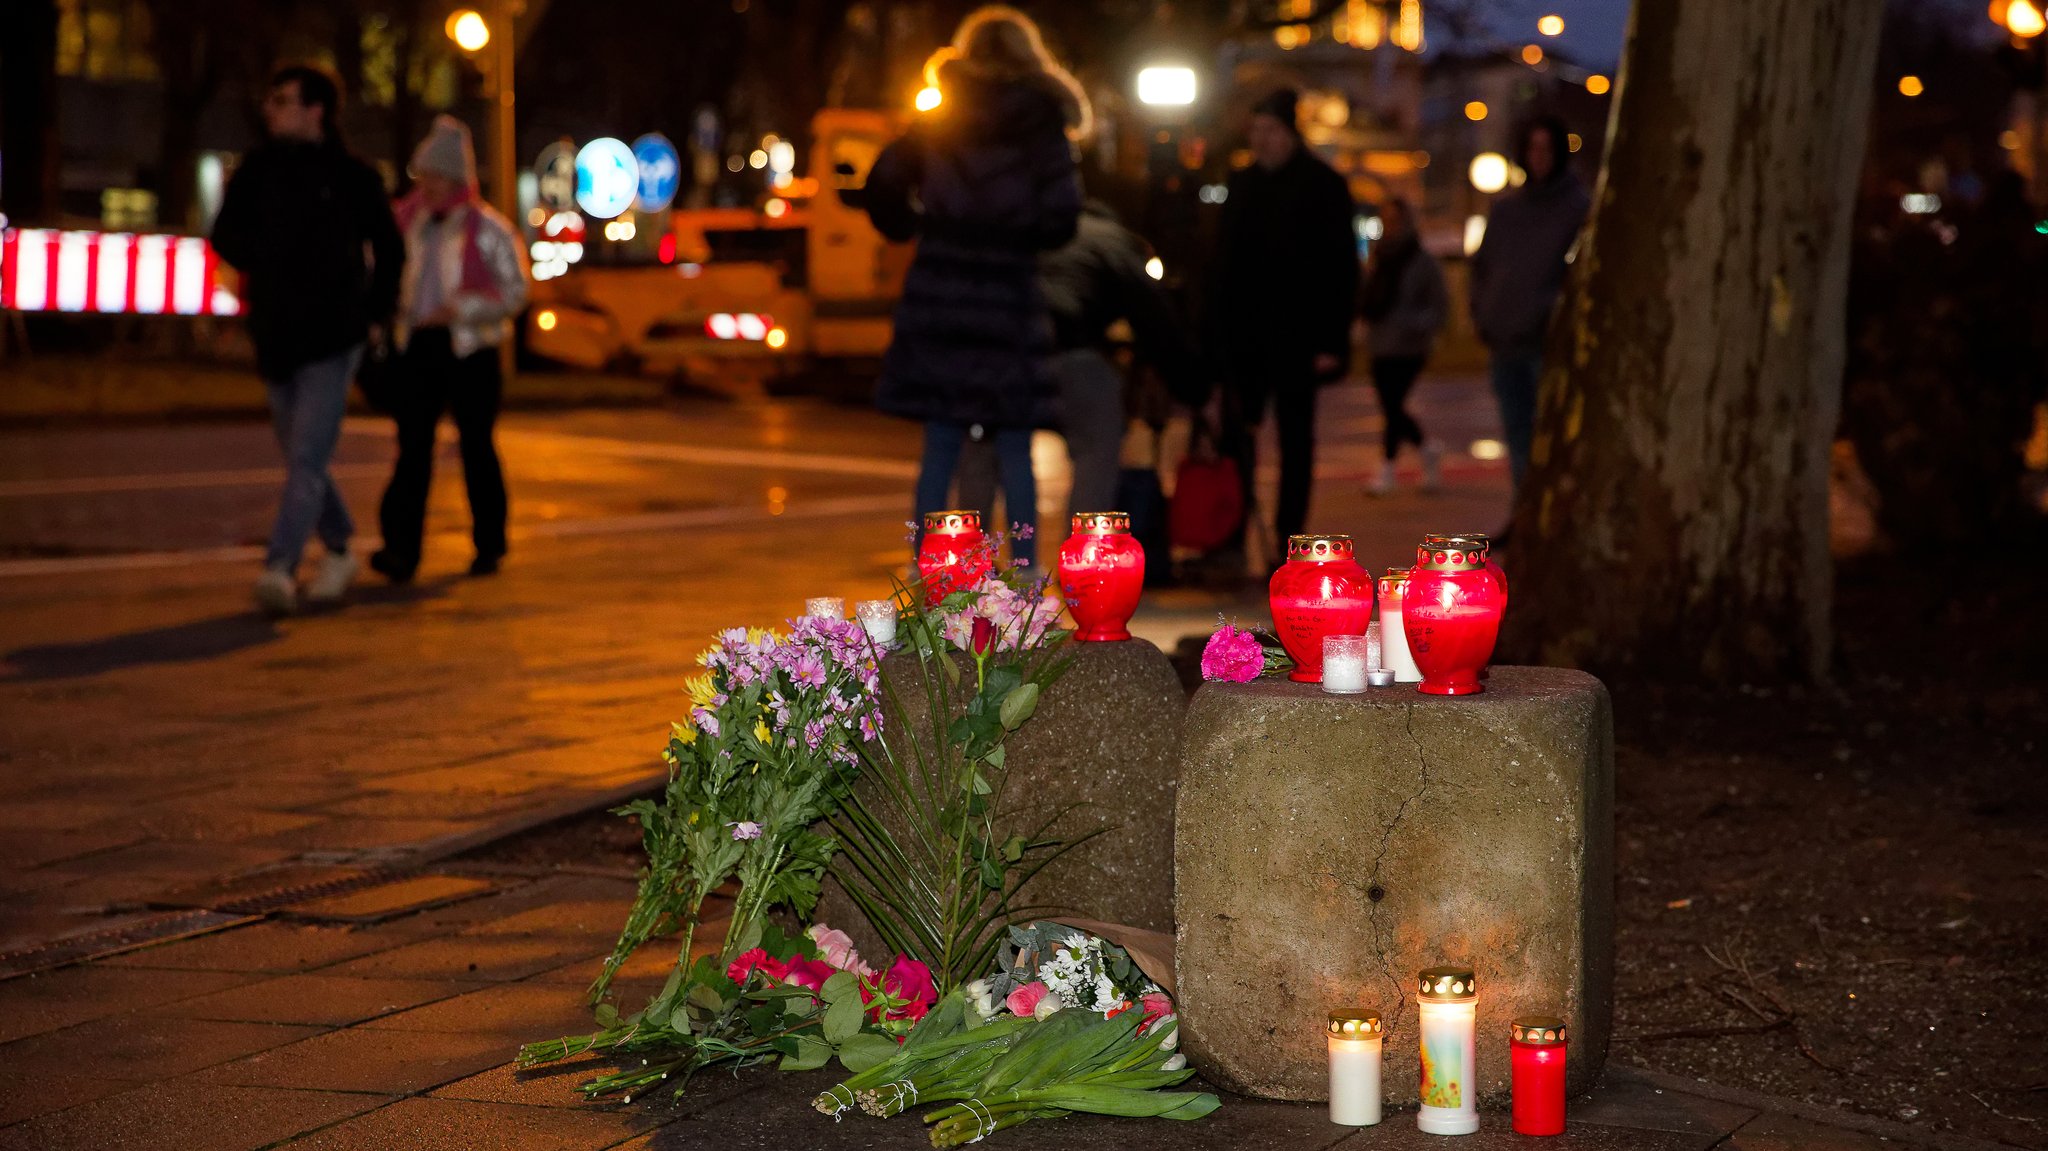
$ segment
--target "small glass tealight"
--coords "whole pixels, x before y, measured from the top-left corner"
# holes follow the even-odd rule
[[[894,600],[864,600],[855,604],[855,616],[876,648],[887,649],[896,640],[898,625],[898,614]]]
[[[845,600],[840,597],[811,597],[806,600],[805,615],[810,618],[836,620],[845,620]]]
[[[1323,651],[1322,691],[1334,694],[1357,694],[1366,691],[1368,666],[1367,636],[1351,634],[1347,635],[1328,635],[1322,638]]]

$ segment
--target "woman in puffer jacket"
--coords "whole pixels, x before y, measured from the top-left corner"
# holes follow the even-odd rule
[[[408,252],[394,337],[399,359],[392,399],[398,434],[398,459],[379,508],[384,547],[370,559],[371,566],[396,584],[411,580],[419,564],[438,424],[443,412],[451,412],[457,429],[475,545],[470,575],[495,574],[506,552],[507,494],[493,435],[504,389],[499,348],[511,337],[513,320],[525,305],[528,290],[524,248],[514,227],[478,197],[473,149],[466,126],[443,114],[413,154],[410,166],[416,188],[395,207]]]
[[[1037,257],[1074,236],[1082,201],[1073,142],[1086,134],[1091,117],[1079,85],[1048,55],[1036,26],[1016,9],[989,5],[966,17],[933,73],[942,99],[879,157],[868,177],[865,203],[879,231],[895,241],[919,240],[894,317],[893,340],[884,360],[876,403],[885,412],[925,422],[924,447],[915,500],[916,516],[945,507],[960,449],[969,439],[994,441],[1009,517],[1027,526],[1035,521],[1036,491],[1029,452],[1032,430],[1052,421],[1052,384],[1045,361],[1053,349],[1051,322],[1037,282]],[[1036,547],[1024,531],[1012,543],[1013,561],[1033,565]]]

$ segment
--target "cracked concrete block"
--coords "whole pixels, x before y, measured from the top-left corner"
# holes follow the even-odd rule
[[[995,826],[1029,833],[1068,807],[1053,829],[1054,837],[1071,840],[1096,829],[1103,832],[1047,866],[1020,893],[1021,903],[1052,905],[1057,913],[1164,932],[1172,930],[1174,802],[1181,728],[1188,701],[1171,663],[1151,642],[1136,640],[1069,644],[1072,666],[1044,695],[1033,717],[1007,740],[1007,777]],[[880,953],[880,943],[836,881],[828,881],[815,918],[849,931],[864,956]],[[883,666],[913,725],[930,737],[915,657],[897,652]],[[965,678],[970,687],[974,676],[969,662]]]
[[[1373,1007],[1387,1023],[1384,1076],[1390,1104],[1415,1103],[1419,1085],[1414,977],[1422,968],[1470,964],[1479,985],[1477,1081],[1484,1101],[1504,1100],[1509,1084],[1509,1023],[1520,1014],[1563,1015],[1571,1027],[1570,1090],[1586,1090],[1604,1062],[1611,1020],[1613,913],[1613,758],[1611,703],[1601,682],[1579,671],[1496,666],[1482,694],[1455,698],[1425,696],[1407,687],[1342,697],[1294,683],[1207,684],[1195,695],[1186,720],[1175,841],[1178,999],[1189,1052],[1206,1077],[1251,1095],[1295,1100],[1326,1098],[1325,1013],[1339,1006]]]

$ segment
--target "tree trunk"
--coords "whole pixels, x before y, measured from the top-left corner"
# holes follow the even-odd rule
[[[1636,5],[1594,214],[1550,334],[1532,457],[1505,560],[1514,595],[1503,648],[1514,657],[1636,673],[1732,679],[1825,678],[1831,653],[1832,562],[1828,550],[1827,483],[1840,394],[1851,217],[1883,0],[1659,0]]]

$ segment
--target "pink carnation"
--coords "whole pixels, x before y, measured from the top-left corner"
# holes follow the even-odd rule
[[[744,984],[751,973],[758,968],[773,978],[782,979],[788,971],[786,965],[771,957],[763,948],[753,948],[739,955],[728,968],[727,975],[735,984]]]
[[[854,972],[864,978],[872,977],[875,973],[859,956],[851,938],[846,932],[832,928],[821,923],[810,928],[806,933],[818,948],[824,960],[836,969]]]
[[[1225,623],[1207,642],[1201,660],[1201,675],[1205,681],[1251,682],[1264,671],[1265,654],[1259,639],[1251,632]]]

